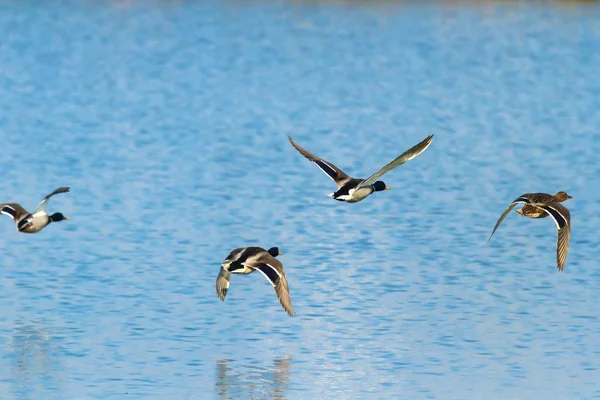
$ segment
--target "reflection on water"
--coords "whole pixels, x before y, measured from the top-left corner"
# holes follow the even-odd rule
[[[7,345],[13,355],[11,364],[13,375],[13,394],[16,399],[25,399],[39,394],[43,391],[55,391],[59,389],[62,379],[62,368],[59,356],[60,345],[58,343],[58,339],[49,334],[43,325],[36,323],[22,324],[18,323],[13,332],[12,339]]]
[[[238,365],[235,360],[229,359],[222,359],[217,361],[217,365],[215,388],[218,394],[218,399],[247,398],[274,399],[281,400],[288,399],[284,393],[288,386],[291,361],[291,357],[273,359],[273,365],[269,368],[252,365]]]

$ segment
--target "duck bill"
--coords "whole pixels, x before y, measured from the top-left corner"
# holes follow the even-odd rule
[[[391,190],[391,188],[387,186],[386,185],[385,190]]]

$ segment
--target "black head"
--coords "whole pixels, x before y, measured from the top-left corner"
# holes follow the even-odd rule
[[[374,190],[377,191],[390,190],[390,188],[386,186],[386,184],[382,181],[376,181],[373,185]]]
[[[283,254],[279,251],[278,247],[273,247],[268,250],[268,252],[269,254],[274,257],[278,257],[276,256]]]
[[[57,222],[65,220],[68,220],[67,216],[66,218],[62,213],[54,213],[49,217],[53,222]]]

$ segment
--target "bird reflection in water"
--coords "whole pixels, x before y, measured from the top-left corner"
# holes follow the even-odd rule
[[[45,391],[59,391],[63,369],[59,362],[58,354],[60,347],[53,336],[47,333],[43,325],[34,323],[24,324],[18,323],[13,330],[12,340],[7,344],[12,353],[13,363],[12,367],[13,373],[14,393],[17,398],[27,398],[31,395]]]
[[[286,357],[274,359],[272,367],[261,367],[254,365],[242,365],[231,359],[222,359],[217,361],[216,366],[217,367],[215,388],[218,394],[218,399],[249,398],[284,400],[288,399],[285,394],[289,380],[289,376],[291,361],[291,356]]]

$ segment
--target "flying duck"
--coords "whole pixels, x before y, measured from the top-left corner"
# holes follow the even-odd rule
[[[330,195],[336,200],[351,203],[355,203],[361,201],[374,192],[378,191],[389,190],[385,183],[377,180],[384,174],[397,167],[416,157],[424,151],[432,143],[433,135],[429,136],[417,145],[406,151],[367,179],[357,179],[349,176],[341,170],[331,163],[313,154],[300,146],[288,135],[288,139],[295,149],[299,152],[306,158],[315,164],[324,172],[337,184],[338,190]]]
[[[490,241],[494,233],[501,223],[513,208],[518,204],[525,204],[522,208],[515,211],[521,215],[530,218],[544,218],[548,216],[552,217],[558,229],[557,252],[557,269],[563,272],[567,256],[570,238],[570,213],[568,209],[560,203],[573,198],[564,191],[559,191],[554,195],[543,193],[529,193],[521,195],[515,200],[511,204],[501,216],[497,222],[488,241]]]
[[[221,301],[224,301],[229,287],[231,274],[249,274],[255,271],[259,271],[273,286],[281,304],[285,311],[291,316],[295,315],[291,302],[287,279],[282,264],[275,257],[281,254],[277,247],[272,247],[268,251],[258,247],[235,248],[222,263],[219,274],[216,281],[216,291]]]
[[[61,213],[55,213],[49,216],[46,211],[46,206],[49,199],[55,194],[69,192],[69,187],[60,187],[45,197],[40,203],[33,213],[30,213],[17,203],[12,203],[0,204],[0,214],[5,214],[12,218],[16,225],[16,229],[20,232],[27,233],[34,233],[38,232],[52,222],[57,222],[65,220],[69,220]]]

